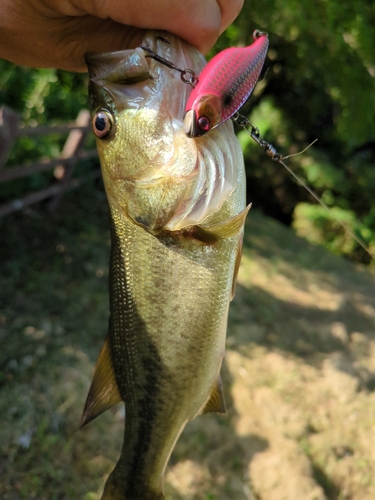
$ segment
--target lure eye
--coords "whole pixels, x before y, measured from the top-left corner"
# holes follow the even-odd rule
[[[206,116],[202,116],[198,119],[197,124],[198,122],[198,126],[202,131],[206,132],[210,130],[210,121]]]
[[[92,124],[93,130],[95,134],[98,138],[103,139],[107,137],[111,131],[113,123],[112,116],[108,112],[104,111],[99,111],[93,116],[92,120]]]

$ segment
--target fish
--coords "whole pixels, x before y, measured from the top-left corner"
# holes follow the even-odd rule
[[[184,130],[188,137],[195,137],[200,136],[217,127],[237,113],[251,95],[260,76],[265,60],[269,43],[267,33],[255,30],[253,34],[254,43],[247,47],[231,47],[220,52],[207,64],[199,76],[198,81],[187,102],[184,120]]]
[[[183,116],[191,87],[185,84],[174,70],[149,57],[144,49],[137,47],[130,50],[85,56],[89,72],[89,95],[92,121],[110,213],[111,243],[109,289],[110,313],[107,337],[99,356],[83,412],[82,427],[119,401],[125,402],[125,431],[121,454],[105,485],[102,500],[160,500],[164,498],[164,472],[174,446],[186,424],[201,412],[226,412],[220,369],[224,355],[229,303],[233,296],[241,256],[244,222],[249,209],[245,200],[245,172],[242,152],[233,130],[233,123],[227,122],[202,138],[188,138],[183,129]],[[198,72],[205,66],[205,59],[195,48],[172,34],[150,30],[145,33],[142,45],[165,58]]]

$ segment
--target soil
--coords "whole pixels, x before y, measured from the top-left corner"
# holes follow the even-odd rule
[[[166,472],[166,498],[172,500],[373,500],[375,496],[375,275],[299,238],[289,229],[252,210],[248,215],[243,258],[238,280],[236,296],[231,305],[223,378],[228,410],[226,415],[202,415],[188,424],[176,446]],[[102,190],[92,185],[66,195],[58,210],[51,213],[44,207],[10,216],[1,221],[0,338],[0,498],[7,500],[99,500],[105,479],[116,463],[122,443],[124,411],[120,403],[79,431],[79,421],[99,350],[105,337],[108,318],[108,261],[110,242],[105,198]]]

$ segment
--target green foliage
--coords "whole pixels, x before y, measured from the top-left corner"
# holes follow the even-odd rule
[[[81,108],[88,106],[87,89],[87,74],[77,74],[51,69],[33,69],[15,65],[0,59],[0,105],[5,104],[21,114],[24,123],[30,125],[42,124],[54,120],[62,121],[75,118]]]
[[[87,76],[51,69],[34,69],[13,65],[7,61],[0,60],[0,106],[4,104],[21,114],[23,124],[33,126],[56,122],[73,121],[81,109],[88,107],[87,86]],[[18,138],[11,152],[7,162],[8,166],[27,164],[42,158],[56,158],[60,153],[68,134],[59,133],[42,136],[22,137]],[[47,171],[14,181],[0,184],[0,199],[4,202],[24,195],[31,191],[46,188],[55,180],[52,171]]]
[[[374,165],[375,161],[375,29],[375,4],[369,1],[357,2],[334,0],[265,0],[261,5],[246,1],[240,16],[220,38],[210,56],[229,46],[251,44],[254,28],[269,32],[270,45],[266,76],[257,86],[253,95],[242,111],[259,128],[261,135],[285,156],[303,150],[313,139],[319,139],[314,146],[303,154],[287,160],[288,165],[331,207],[346,221],[350,219],[350,226],[370,246],[375,245],[375,215],[372,200],[375,187]],[[369,262],[357,243],[343,243],[341,231],[336,229],[337,221],[324,214],[324,224],[318,224],[322,211],[307,191],[301,187],[282,166],[271,161],[244,131],[239,131],[239,138],[244,150],[247,171],[249,200],[258,208],[289,225],[293,224],[308,237],[317,230],[321,243],[355,260]],[[60,71],[43,69],[39,70],[17,67],[5,61],[0,61],[0,101],[21,113],[25,124],[40,124],[56,120],[73,120],[82,107],[87,107],[87,76]],[[49,136],[19,140],[10,157],[9,165],[19,164],[44,156],[53,157],[59,154],[65,138]],[[26,180],[0,187],[0,196],[13,196],[33,187]],[[41,174],[32,181],[42,187],[51,181],[47,174]],[[310,205],[309,211],[299,207],[299,203]]]
[[[370,247],[375,247],[375,226],[373,205],[375,149],[375,122],[373,118],[375,106],[375,6],[372,2],[359,3],[334,0],[275,1],[266,0],[259,9],[252,3],[246,2],[242,12],[231,31],[221,37],[220,48],[233,43],[233,33],[238,33],[238,43],[251,44],[253,29],[258,28],[268,32],[270,40],[269,58],[266,63],[268,73],[243,109],[243,113],[259,128],[262,136],[285,156],[303,150],[313,139],[319,139],[315,145],[302,155],[287,160],[288,165],[334,210],[332,214],[348,225]],[[343,237],[344,229],[315,202],[309,194],[279,165],[270,165],[270,161],[242,130],[238,136],[245,152],[249,200],[269,214],[288,224],[294,223],[294,227],[303,235],[355,260],[368,263],[370,259],[348,233]]]

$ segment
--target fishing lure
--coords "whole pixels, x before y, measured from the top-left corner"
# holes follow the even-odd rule
[[[183,69],[152,51],[149,47],[141,45],[142,49],[147,52],[147,57],[152,58],[170,68],[180,72],[181,78],[184,83],[192,85],[193,89],[187,102],[183,128],[188,137],[196,137],[201,136],[218,126],[235,115],[251,95],[259,78],[265,59],[268,48],[268,34],[255,29],[253,35],[254,41],[252,45],[243,48],[235,47],[229,48],[216,55],[205,67],[199,77],[190,69]]]
[[[235,47],[226,49],[215,56],[205,67],[199,77],[198,81],[190,95],[186,107],[183,127],[187,137],[198,137],[217,127],[237,113],[251,95],[259,78],[265,59],[269,43],[267,33],[256,30],[253,34],[254,41],[252,45],[243,48]]]

